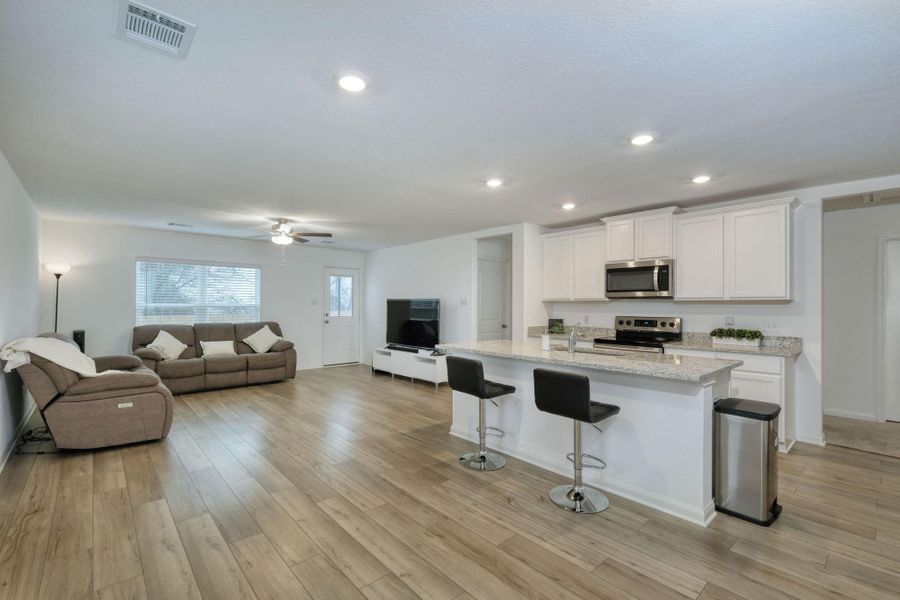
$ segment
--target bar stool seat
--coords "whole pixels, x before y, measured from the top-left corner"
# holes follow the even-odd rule
[[[471,395],[479,398],[479,425],[477,429],[479,436],[479,448],[477,452],[463,454],[459,458],[460,464],[472,470],[489,471],[500,469],[506,464],[505,458],[499,454],[487,451],[486,440],[487,435],[503,437],[504,431],[486,425],[486,412],[485,401],[513,393],[517,390],[514,386],[499,383],[484,379],[483,366],[480,361],[453,356],[447,356],[448,383],[452,390]]]
[[[488,380],[484,380],[485,395],[484,399],[491,399],[514,393],[517,389],[513,386],[499,383]]]
[[[608,498],[599,491],[584,486],[582,480],[582,468],[605,468],[606,464],[602,459],[589,455],[582,454],[581,429],[582,423],[596,424],[619,413],[620,407],[590,400],[590,380],[585,376],[545,369],[534,369],[534,389],[536,406],[541,411],[572,419],[574,426],[574,452],[567,456],[574,464],[574,474],[573,483],[555,487],[549,493],[549,497],[557,506],[576,513],[598,513],[609,507]],[[583,464],[583,458],[593,459],[597,464]]]
[[[587,421],[594,424],[620,413],[620,407],[613,405],[592,401],[590,403],[589,411],[590,419]]]

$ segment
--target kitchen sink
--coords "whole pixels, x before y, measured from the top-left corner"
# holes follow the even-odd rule
[[[625,356],[629,354],[628,352],[605,349],[592,348],[576,347],[574,352],[577,353],[612,356]],[[550,350],[568,352],[568,346],[564,345],[552,345]]]

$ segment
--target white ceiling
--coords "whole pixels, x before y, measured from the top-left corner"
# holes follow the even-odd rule
[[[147,0],[148,4],[199,26],[188,58],[182,62],[115,37],[115,0],[3,0],[0,4],[0,146],[45,216],[166,228],[169,221],[190,223],[197,232],[251,236],[264,217],[288,216],[336,235],[335,247],[369,249],[522,221],[553,224],[646,206],[738,196],[900,172],[900,5],[897,1],[785,0],[448,1],[444,2],[298,0]],[[334,74],[348,68],[368,75],[371,88],[358,96],[336,89]],[[638,149],[627,143],[631,133],[654,132],[659,142]],[[490,176],[504,177],[508,184],[494,191],[482,184]],[[714,177],[701,188],[689,180],[701,171]],[[567,199],[579,204],[565,214],[558,206]]]

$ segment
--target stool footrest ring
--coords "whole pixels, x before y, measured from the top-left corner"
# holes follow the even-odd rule
[[[591,469],[606,469],[607,463],[603,460],[598,457],[588,454],[582,454],[582,459],[586,459],[594,461],[599,464],[582,464],[582,468]],[[567,460],[574,463],[574,452],[566,455]]]
[[[501,429],[489,426],[485,426],[485,436],[496,437],[505,437],[505,432]],[[481,428],[476,426],[476,431],[481,434]]]

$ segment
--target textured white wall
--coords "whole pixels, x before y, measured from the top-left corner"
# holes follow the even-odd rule
[[[533,243],[540,228],[525,223],[368,252],[366,263],[366,327],[364,359],[370,361],[372,348],[384,345],[386,326],[386,299],[391,298],[441,298],[441,326],[440,341],[445,342],[470,341],[476,337],[476,320],[475,290],[477,271],[477,239],[512,234],[512,337],[517,340],[525,335],[526,318],[547,317],[538,294],[534,294],[534,280],[540,281],[540,255],[533,252]]]
[[[40,269],[38,248],[39,218],[28,196],[4,155],[0,152],[0,238],[0,346],[17,338],[36,334],[38,327],[38,274]],[[30,411],[30,402],[26,399],[21,382],[15,374],[6,375],[0,372],[0,467],[13,443],[17,428]]]
[[[823,336],[826,341],[823,351],[823,402],[826,414],[875,420],[878,411],[878,400],[875,389],[875,365],[877,358],[875,344],[876,278],[876,259],[879,237],[885,235],[900,235],[900,205],[875,205],[861,208],[824,213],[824,283]]]
[[[280,249],[270,243],[128,227],[46,220],[41,227],[41,257],[44,262],[59,262],[73,265],[72,271],[62,278],[60,290],[59,332],[69,333],[74,329],[86,329],[86,351],[90,355],[130,352],[130,340],[135,318],[135,260],[139,257],[183,259],[259,265],[262,269],[262,319],[278,321],[282,325],[285,337],[296,344],[299,368],[321,367],[323,342],[322,331],[324,292],[324,267],[360,268],[363,281],[364,253],[295,245],[287,249],[287,262],[282,268]],[[53,321],[52,275],[42,276],[41,328],[52,331]]]

